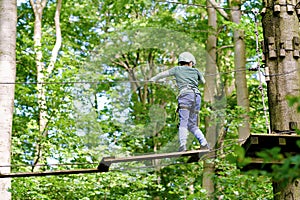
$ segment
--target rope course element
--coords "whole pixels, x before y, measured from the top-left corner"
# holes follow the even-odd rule
[[[49,166],[47,167],[55,166],[71,166],[88,165],[93,165],[100,164],[97,162],[82,162],[78,163],[60,163],[38,164],[34,166],[38,166],[42,167]],[[234,142],[230,142],[228,145],[222,146],[222,147],[211,150],[211,152],[215,151],[216,152],[225,149],[225,148],[233,146],[233,145],[241,143],[247,139],[231,139],[235,141]],[[32,167],[32,165],[30,164],[12,164],[10,165],[0,165],[0,168],[13,167]]]
[[[265,120],[265,123],[268,130],[268,133],[271,134],[271,130],[270,125],[268,118],[267,111],[268,110],[265,103],[265,95],[263,90],[262,79],[261,70],[260,59],[259,42],[258,26],[258,22],[257,17],[258,12],[254,12],[255,16],[255,28],[256,42],[256,46],[257,68],[258,72],[259,80],[260,83],[258,88],[261,93],[262,99],[263,108]]]
[[[56,166],[71,166],[88,165],[94,165],[99,163],[93,162],[82,162],[80,163],[55,163],[49,164],[51,163],[47,164],[38,164],[34,165],[35,166],[40,167],[44,167],[49,166],[47,167]],[[32,167],[33,165],[29,164],[12,164],[10,165],[0,165],[0,168],[13,167]]]
[[[282,76],[284,76],[292,74],[292,73],[300,71],[299,69],[295,69],[284,73],[272,74],[265,74],[263,73],[264,76],[267,77]]]
[[[191,3],[186,3],[171,1],[156,1],[159,3],[177,4],[178,5],[191,6],[205,8],[210,8],[221,9],[225,10],[238,11],[246,12],[250,12],[252,11],[243,10],[239,8],[228,8],[220,6],[208,6],[199,4]]]
[[[112,83],[147,83],[152,82],[148,80],[138,80],[134,81],[126,80],[115,80],[113,81],[70,81],[58,82],[60,81],[54,82],[0,82],[0,84],[5,85],[9,85],[13,84],[18,85],[34,85],[38,84],[47,85],[56,85],[54,84],[60,85],[79,84],[99,84],[97,85]],[[245,69],[233,70],[225,72],[220,72],[212,74],[204,74],[205,77],[210,76],[214,76],[218,75],[234,73],[244,71],[250,71],[248,72],[257,71],[259,70],[256,68],[248,68],[250,69]],[[300,68],[283,73],[277,74],[266,74],[261,71],[261,72],[265,77],[280,76],[285,76],[295,72],[300,71]],[[157,83],[162,82],[166,82],[164,81],[160,81]],[[260,70],[262,67],[263,66],[260,66]]]
[[[147,166],[124,168],[115,169],[109,170],[110,165],[113,163],[129,162],[136,161],[142,161],[159,159],[168,158],[185,157],[190,156],[190,158],[187,162],[189,163],[196,162],[214,158],[217,156],[212,152],[216,152],[227,147],[229,147],[241,142],[245,140],[242,139],[225,146],[216,149],[210,150],[193,150],[185,152],[176,152],[156,154],[151,154],[118,158],[108,157],[104,157],[99,164],[97,168],[82,169],[64,170],[50,171],[28,172],[22,172],[12,173],[0,174],[0,178],[6,178],[27,177],[38,176],[61,175],[73,174],[96,173],[101,173],[110,171],[111,172],[116,171],[114,172],[121,171],[126,171],[134,169],[140,170],[140,169],[160,167],[176,165],[186,165],[186,162],[179,162],[168,164],[164,164]],[[49,164],[45,166],[57,165],[64,166],[62,165],[97,164],[95,163],[69,163],[65,164]],[[0,167],[6,167],[15,166],[17,165],[1,165]],[[226,155],[234,151],[229,151],[223,154]],[[24,166],[32,166],[30,165],[21,165]]]
[[[24,177],[37,176],[58,175],[72,174],[91,173],[108,172],[109,170],[110,165],[113,163],[130,162],[134,161],[151,160],[159,159],[176,157],[189,156],[199,156],[199,158],[203,155],[210,152],[208,151],[210,150],[195,150],[197,151],[177,152],[159,154],[155,154],[136,156],[126,157],[120,158],[104,157],[99,164],[97,168],[84,169],[66,170],[49,171],[29,172],[24,172],[12,173],[0,174],[0,178],[5,178]]]

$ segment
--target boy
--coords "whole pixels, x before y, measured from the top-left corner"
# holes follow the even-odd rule
[[[175,76],[178,89],[179,89],[178,101],[179,111],[179,142],[180,144],[179,151],[187,151],[187,147],[186,147],[188,132],[189,131],[194,134],[201,146],[201,149],[210,149],[206,139],[201,131],[198,126],[198,114],[200,110],[201,102],[201,96],[200,92],[198,88],[198,84],[204,84],[205,80],[203,76],[198,69],[192,67],[196,64],[195,56],[188,52],[184,52],[179,55],[178,62],[179,66],[170,69],[162,72],[151,78],[150,81],[156,82],[158,80],[170,76]]]

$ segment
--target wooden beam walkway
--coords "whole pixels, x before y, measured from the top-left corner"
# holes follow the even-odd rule
[[[0,178],[4,178],[27,177],[40,176],[61,175],[74,174],[95,173],[99,173],[108,172],[111,165],[111,164],[116,163],[129,162],[138,161],[151,160],[168,158],[181,157],[190,157],[187,162],[187,163],[196,162],[204,155],[210,152],[209,150],[191,150],[193,151],[179,152],[164,153],[158,154],[152,154],[135,156],[125,157],[104,157],[100,162],[97,168],[87,169],[65,170],[50,171],[30,172],[24,172],[12,173],[0,174]]]

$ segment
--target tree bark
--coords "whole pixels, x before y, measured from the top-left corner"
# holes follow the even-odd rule
[[[44,63],[42,60],[43,56],[42,47],[41,39],[42,41],[42,19],[43,11],[46,5],[47,1],[48,0],[37,0],[39,1],[30,0],[31,5],[34,13],[35,18],[34,27],[34,47],[36,55],[35,59],[36,63],[37,71],[37,92],[39,111],[39,131],[42,136],[46,133],[46,129],[47,119],[45,89],[41,83],[44,82],[45,78],[45,74],[46,72],[44,71],[45,67]],[[39,140],[36,143],[36,158],[35,158],[32,171],[33,171],[36,166],[42,159],[42,145]]]
[[[17,14],[17,6],[15,1],[0,0],[0,81],[2,82],[0,85],[0,152],[0,161],[1,165],[5,165],[10,166],[11,162],[11,145],[12,123],[13,117],[14,95],[15,86],[14,83],[16,79],[16,36]],[[0,179],[0,195],[1,199],[7,200],[11,199],[11,194],[8,190],[10,189],[11,185],[11,178]],[[11,167],[4,167],[0,169],[0,173],[10,173]]]
[[[247,113],[249,113],[249,98],[247,85],[246,74],[246,60],[245,56],[246,54],[245,49],[244,32],[238,29],[234,31],[234,54],[235,76],[235,83],[237,98],[237,105],[244,109],[245,113],[242,117],[243,120],[241,124],[238,129],[239,135],[239,139],[246,139],[250,135],[250,131],[249,116]],[[241,0],[235,0],[231,2],[231,17],[232,22],[236,23],[237,25],[240,24],[241,16]]]
[[[217,16],[215,8],[213,8],[209,2],[207,2],[208,20],[208,24],[211,29],[211,34],[208,35],[206,50],[207,48],[206,69],[206,74],[210,75],[205,77],[206,81],[204,92],[204,101],[208,103],[211,108],[212,112],[216,109],[214,107],[215,99],[217,95],[217,77],[216,50],[217,38],[216,34],[217,26]],[[208,194],[211,199],[214,192],[214,182],[213,180],[214,168],[215,170],[213,160],[205,160],[204,163],[203,188],[207,190]],[[206,137],[211,147],[214,148],[216,144],[218,136],[218,131],[216,119],[216,116],[213,114],[205,118]]]
[[[208,7],[208,24],[211,29],[211,34],[208,35],[206,49],[207,50],[206,63],[206,69],[205,74],[207,74],[210,76],[205,76],[206,83],[204,87],[204,101],[210,104],[211,107],[213,107],[215,102],[215,98],[217,95],[217,71],[216,50],[217,38],[216,34],[217,24],[217,18],[215,9],[211,7],[210,3],[207,3]],[[217,134],[214,116],[213,114],[205,119],[206,129],[206,135],[207,139],[210,144],[210,146],[214,147],[216,143],[217,139]]]
[[[295,128],[299,129],[300,121],[300,115],[297,111],[296,107],[290,107],[286,98],[289,96],[299,96],[299,91],[300,87],[299,80],[300,73],[299,68],[300,61],[299,56],[299,21],[296,13],[294,1],[289,4],[280,4],[276,1],[265,1],[263,6],[265,6],[262,19],[264,39],[264,54],[266,65],[269,109],[271,125],[271,131],[274,133],[291,133]],[[300,199],[299,188],[299,179],[285,185],[278,182],[273,182],[274,199]]]
[[[298,179],[293,181],[292,181],[287,185],[274,181],[273,182],[273,186],[274,200],[296,200],[300,198],[300,180]]]
[[[299,71],[300,58],[296,55],[299,53],[299,45],[296,40],[299,40],[299,23],[296,11],[291,14],[287,13],[287,6],[280,6],[281,12],[275,13],[272,9],[268,9],[262,20],[263,24],[266,65],[269,72],[268,90],[268,94],[270,113],[271,128],[272,132],[283,132],[291,130],[290,124],[294,121],[297,127],[293,128],[300,128],[300,115],[295,107],[290,107],[286,98],[289,96],[299,96]],[[268,6],[275,4],[275,1],[270,1]]]

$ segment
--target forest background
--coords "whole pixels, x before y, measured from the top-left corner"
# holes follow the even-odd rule
[[[251,133],[267,133],[262,98],[259,87],[264,80],[259,80],[258,71],[247,70],[257,66],[256,31],[262,41],[262,29],[260,24],[256,27],[257,12],[262,8],[261,1],[244,1],[240,6],[242,15],[239,25],[217,14],[217,32],[208,25],[207,8],[206,2],[201,0],[189,1],[161,1],[139,0],[128,1],[92,0],[50,1],[28,1],[18,4],[17,41],[17,74],[16,78],[12,140],[12,172],[96,168],[103,157],[138,155],[171,152],[178,150],[177,128],[178,120],[176,114],[177,103],[176,98],[177,93],[174,80],[168,79],[156,84],[146,82],[154,75],[177,64],[177,57],[180,52],[189,51],[196,55],[198,69],[206,75],[218,77],[216,102],[213,106],[203,101],[200,115],[200,127],[205,134],[205,117],[213,115],[221,121],[222,139],[218,144],[214,181],[216,199],[273,199],[272,188],[272,178],[263,172],[247,173],[240,171],[236,164],[236,158],[243,157],[243,150],[237,147],[239,143],[238,127],[243,123],[245,110],[237,105],[235,84],[239,84],[235,78],[233,33],[237,29],[243,31],[246,50],[246,74],[250,107],[249,113]],[[108,173],[19,178],[12,179],[12,199],[208,199],[207,192],[202,186],[203,170],[203,162],[186,164],[184,158],[121,164],[114,164]],[[205,69],[207,57],[206,41],[211,34],[217,37],[217,74],[207,74]],[[195,149],[200,145],[190,136],[189,149]],[[232,11],[231,5],[226,2],[219,3],[226,12]],[[36,23],[39,15],[41,24]],[[39,7],[43,11],[38,15]]]

